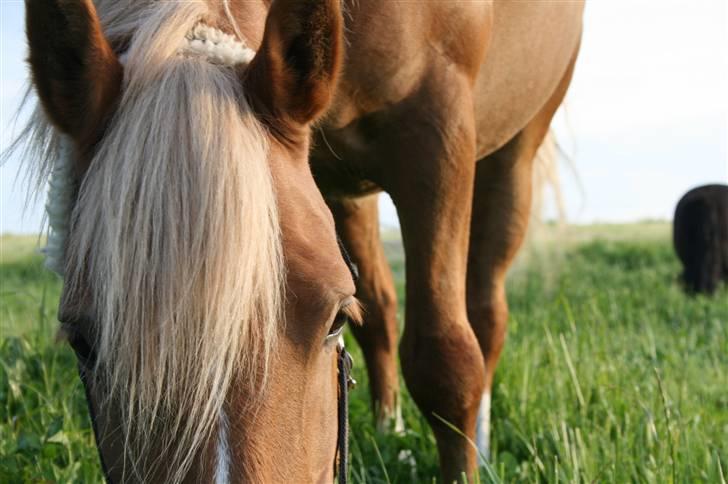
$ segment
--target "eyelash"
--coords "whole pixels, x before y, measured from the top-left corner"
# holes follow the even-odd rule
[[[343,330],[343,329],[350,319],[348,315],[344,311],[342,307],[337,313],[332,324],[328,334],[327,338],[338,336]]]

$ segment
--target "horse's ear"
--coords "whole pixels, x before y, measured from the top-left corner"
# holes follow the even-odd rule
[[[78,143],[93,143],[100,132],[103,121],[118,98],[123,77],[123,68],[104,35],[95,9],[91,0],[26,0],[26,29],[29,46],[29,60],[34,86],[48,117],[60,130],[74,138]]]
[[[248,88],[255,104],[260,104],[265,114],[273,120],[302,125],[315,121],[329,105],[333,94],[341,63],[343,46],[342,29],[343,20],[339,0],[275,0],[269,12],[262,44],[247,73]]]

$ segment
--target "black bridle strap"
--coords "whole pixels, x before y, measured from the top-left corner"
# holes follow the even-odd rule
[[[338,388],[338,432],[337,443],[338,465],[337,474],[339,484],[346,484],[348,479],[348,462],[349,450],[348,427],[348,392],[356,383],[351,374],[351,370],[353,365],[353,361],[350,355],[346,350],[342,338],[337,348]],[[355,283],[357,283],[359,278],[358,266],[353,262],[340,238],[337,235],[337,240],[341,254],[348,268]]]
[[[339,484],[347,484],[348,459],[348,393],[350,381],[349,372],[351,363],[350,357],[341,343],[337,350],[338,382],[338,431],[337,442],[338,464],[337,474]]]

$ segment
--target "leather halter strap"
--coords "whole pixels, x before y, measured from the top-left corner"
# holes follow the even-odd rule
[[[348,457],[349,453],[348,424],[348,391],[356,385],[356,381],[352,378],[350,373],[353,361],[351,357],[344,347],[343,343],[339,343],[337,350],[338,382],[338,425],[337,448],[337,475],[339,484],[346,484],[348,479]]]
[[[346,350],[343,342],[343,338],[341,338],[337,347],[338,387],[338,424],[337,453],[338,465],[337,474],[339,484],[346,484],[348,479],[348,463],[349,449],[348,442],[348,391],[356,385],[356,382],[351,375],[351,370],[353,366],[353,360],[350,354]],[[337,237],[339,249],[355,283],[358,282],[359,275],[357,266],[351,259],[340,238]]]

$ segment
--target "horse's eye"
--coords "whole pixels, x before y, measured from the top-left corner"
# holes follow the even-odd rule
[[[349,320],[348,314],[341,308],[337,313],[332,324],[327,337],[328,338],[338,337],[342,332],[344,327]]]

